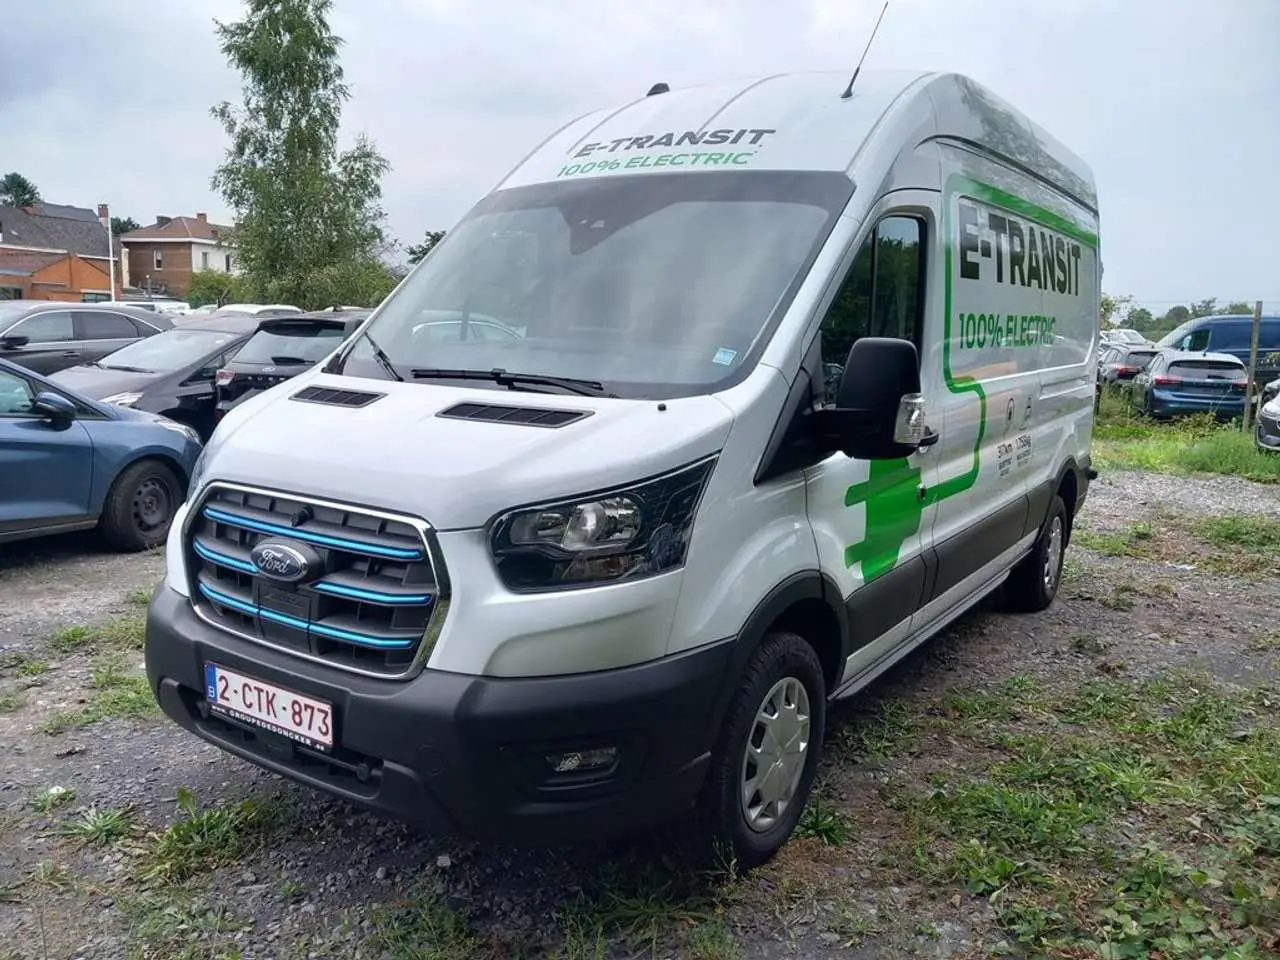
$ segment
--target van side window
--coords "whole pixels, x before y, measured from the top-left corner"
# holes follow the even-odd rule
[[[1187,351],[1202,351],[1207,350],[1211,331],[1209,327],[1202,327],[1184,336],[1178,344],[1178,348]]]
[[[924,225],[915,217],[889,216],[879,222],[858,253],[841,287],[822,322],[820,332],[825,384],[824,402],[833,404],[843,368],[853,343],[861,337],[870,336],[906,339],[920,346],[923,307],[924,247]]]

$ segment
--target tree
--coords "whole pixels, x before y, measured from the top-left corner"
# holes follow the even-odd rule
[[[421,261],[445,236],[445,231],[438,231],[426,230],[422,244],[411,245],[405,249],[410,263],[415,264]]]
[[[230,302],[242,302],[247,299],[242,294],[242,285],[236,275],[216,270],[199,270],[192,273],[186,299],[194,308],[212,303],[220,306]]]
[[[235,244],[246,296],[307,307],[329,305],[334,297],[346,303],[360,302],[369,278],[381,269],[380,254],[386,249],[380,180],[390,165],[363,136],[350,151],[337,151],[342,106],[350,97],[338,56],[342,40],[331,31],[327,17],[332,0],[247,0],[244,20],[215,24],[222,51],[243,78],[243,104],[238,109],[225,102],[213,109],[232,142],[213,178],[213,186],[237,213]],[[334,288],[335,277],[358,284],[350,293]]]
[[[1227,315],[1245,315],[1252,316],[1254,312],[1254,306],[1244,301],[1232,301],[1223,308],[1221,312]]]
[[[1161,320],[1161,324],[1169,326],[1170,329],[1184,322],[1192,317],[1191,311],[1185,306],[1181,305],[1177,305],[1169,309]]]
[[[130,217],[111,217],[110,220],[112,235],[117,236],[139,229],[141,225],[137,221]]]
[[[38,189],[33,182],[17,172],[11,172],[0,178],[0,205],[19,207],[33,205],[39,203],[41,199]]]
[[[1125,327],[1142,332],[1151,330],[1157,324],[1150,310],[1140,307],[1131,307],[1125,315]]]
[[[1208,298],[1208,299],[1190,304],[1189,310],[1191,318],[1197,318],[1215,315],[1218,311],[1216,305],[1216,298]]]
[[[1128,295],[1116,296],[1103,292],[1100,298],[1100,313],[1103,326],[1112,325],[1118,317],[1122,315],[1123,310],[1133,302],[1133,297]]]

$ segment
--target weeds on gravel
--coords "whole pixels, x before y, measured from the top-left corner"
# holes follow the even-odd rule
[[[444,904],[437,889],[423,885],[419,887],[394,906],[378,905],[371,910],[367,917],[374,927],[368,944],[380,950],[376,955],[387,960],[483,960],[503,955],[499,945],[485,943],[470,927],[464,918]]]
[[[92,671],[89,701],[76,709],[56,713],[42,725],[42,730],[49,735],[61,734],[69,729],[86,726],[108,718],[133,718],[153,716],[159,712],[153,695],[144,676],[139,675],[119,654],[109,654],[97,660]]]
[[[235,803],[200,809],[193,793],[182,787],[177,796],[180,817],[159,833],[150,837],[145,849],[140,873],[142,880],[164,883],[180,882],[203,870],[234,862],[256,849],[270,833],[284,821],[285,808],[276,800],[248,798]]]
[[[1098,532],[1083,526],[1077,526],[1073,532],[1073,543],[1105,556],[1118,557],[1149,558],[1152,554],[1152,540],[1155,534],[1150,524],[1145,522],[1138,522],[1132,524],[1123,531],[1113,532]]]
[[[66,805],[74,800],[76,795],[74,790],[60,785],[56,785],[34,796],[30,802],[32,807],[38,812],[47,814]]]
[[[848,842],[853,837],[853,832],[848,822],[837,807],[833,804],[819,791],[813,791],[795,831],[798,837],[810,837],[828,845],[837,846]]]
[[[0,715],[12,713],[21,708],[25,701],[25,694],[21,691],[9,691],[0,694]]]
[[[81,843],[105,846],[119,842],[129,836],[135,830],[135,820],[132,810],[128,808],[105,810],[94,807],[85,811],[77,818],[60,824],[55,831],[58,835],[80,841]]]
[[[1171,674],[1140,685],[1098,678],[1060,695],[1025,691],[1011,698],[1016,708],[1006,709],[1008,698],[964,696],[969,716],[983,716],[978,767],[931,781],[927,789],[898,788],[887,799],[903,818],[904,841],[919,876],[934,883],[957,883],[989,899],[1005,932],[1033,955],[1184,958],[1277,956],[1280,910],[1280,693],[1267,689],[1244,693],[1222,689],[1204,677]]]
[[[116,898],[125,921],[129,956],[144,960],[236,960],[242,956],[240,949],[234,942],[235,934],[250,929],[249,925],[235,917],[224,906],[201,903],[189,892],[179,889],[168,889],[162,894],[150,893],[135,897]]]
[[[71,626],[58,631],[49,638],[49,644],[56,652],[65,653],[93,648],[108,648],[118,650],[141,650],[144,644],[145,626],[145,612],[137,612],[115,617],[93,626]]]

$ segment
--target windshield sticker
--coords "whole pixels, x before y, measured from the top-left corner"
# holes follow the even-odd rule
[[[720,347],[716,352],[712,360],[713,363],[724,366],[728,366],[732,364],[737,355],[737,351],[724,347]]]
[[[634,155],[624,160],[616,157],[571,164],[563,167],[556,174],[556,179],[591,174],[605,174],[618,171],[636,171],[658,167],[671,167],[742,166],[750,164],[751,160],[758,155],[758,151],[736,152],[701,152],[667,153],[656,155]]]

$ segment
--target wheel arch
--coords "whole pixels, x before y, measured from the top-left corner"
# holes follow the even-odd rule
[[[795,573],[774,587],[754,608],[732,642],[732,650],[712,713],[711,739],[715,738],[747,666],[767,634],[780,631],[791,632],[803,638],[814,650],[822,666],[828,695],[838,687],[850,644],[850,632],[847,612],[838,588],[834,582],[817,570],[806,570]]]

